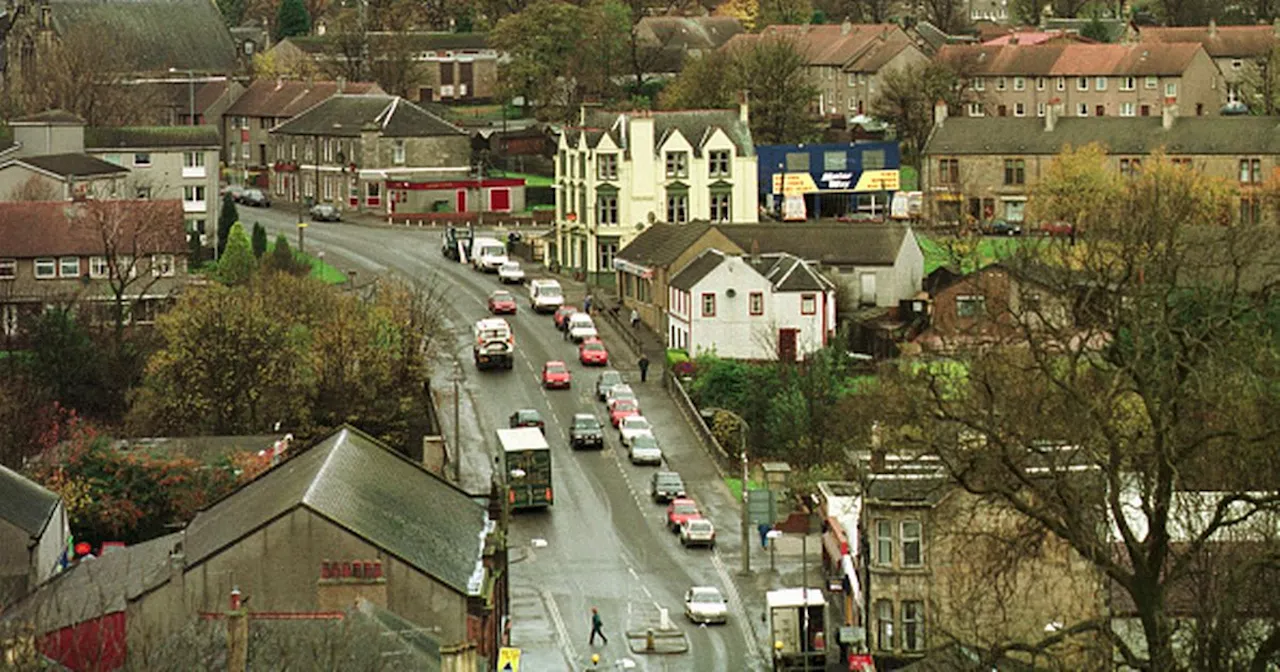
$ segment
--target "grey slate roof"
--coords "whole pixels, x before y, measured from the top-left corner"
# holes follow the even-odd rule
[[[416,137],[465,135],[464,131],[403,98],[383,95],[334,95],[275,128],[270,132],[291,135],[358,136],[365,126],[376,126],[384,137]]]
[[[221,14],[216,5],[208,0],[51,0],[53,21],[58,34],[63,35],[74,29],[89,30],[130,51],[128,58],[138,72],[167,72],[169,68],[207,73],[230,73],[238,68],[235,47]]]
[[[955,486],[950,480],[943,476],[926,476],[904,477],[900,475],[894,477],[871,478],[866,486],[867,500],[898,503],[913,503],[929,506],[935,505],[948,495]]]
[[[1043,119],[996,117],[948,117],[934,132],[924,149],[924,154],[1057,154],[1066,146],[1080,147],[1095,142],[1103,144],[1114,154],[1146,154],[1162,147],[1167,154],[1211,154],[1246,155],[1280,153],[1280,117],[1247,116],[1177,117],[1169,130],[1163,129],[1161,117],[1123,117],[1059,117],[1053,131],[1045,131]]]
[[[618,258],[640,265],[654,267],[662,267],[670,265],[691,245],[712,227],[708,223],[692,223],[680,225],[663,223],[655,223],[639,234],[625,247],[616,254]]]
[[[15,162],[26,164],[63,177],[84,177],[117,174],[125,174],[129,172],[127,168],[85,154],[73,153],[33,156],[16,159]]]
[[[14,119],[11,124],[42,124],[85,125],[85,120],[73,113],[62,109],[51,109]]]
[[[748,263],[772,284],[775,291],[789,292],[806,291],[825,291],[834,287],[833,283],[822,275],[808,263],[794,255],[785,252],[747,257]]]
[[[754,147],[749,126],[741,120],[739,110],[719,109],[701,110],[655,111],[646,113],[652,115],[654,126],[654,149],[658,148],[667,137],[677,131],[693,146],[695,155],[700,156],[703,144],[717,128],[723,131],[733,144],[740,156],[754,156]],[[625,148],[629,154],[632,148],[622,141],[624,136],[629,139],[633,137],[630,126],[636,115],[631,112],[616,112],[593,110],[586,117],[585,127],[579,128],[565,128],[566,139],[573,145],[581,134],[586,132],[588,142],[593,148],[602,136],[607,133],[617,145]]]
[[[825,265],[875,265],[890,266],[895,262],[902,247],[908,228],[891,224],[803,224],[722,224],[714,227],[745,251],[767,254],[785,252],[810,262],[815,262]]]
[[[355,429],[345,427],[312,448],[278,466],[198,514],[185,530],[188,568],[216,554],[297,507],[305,507],[465,595],[475,592],[470,586],[482,555],[482,542],[487,526],[487,511],[466,494]]]
[[[199,126],[110,127],[93,127],[85,129],[85,151],[123,149],[196,148],[205,148],[216,149],[220,148],[220,138],[216,126]]]
[[[721,251],[714,249],[709,249],[704,251],[675,275],[669,283],[671,287],[685,291],[690,291],[700,281],[721,265],[726,259],[726,255]]]
[[[54,493],[18,473],[0,465],[0,518],[22,530],[33,538],[40,537],[61,499]]]

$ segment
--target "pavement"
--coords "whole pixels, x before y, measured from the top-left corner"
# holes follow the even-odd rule
[[[606,421],[602,405],[593,398],[595,373],[577,364],[575,347],[563,341],[547,316],[533,314],[523,300],[518,314],[509,318],[517,338],[517,366],[510,372],[477,372],[469,359],[470,325],[484,316],[487,293],[500,286],[495,278],[443,258],[440,249],[443,228],[390,226],[373,218],[356,216],[343,223],[313,223],[305,230],[307,252],[323,251],[325,260],[344,271],[357,270],[357,285],[385,273],[440,284],[449,300],[446,315],[454,341],[440,349],[432,379],[446,441],[452,443],[456,432],[462,447],[459,484],[470,492],[487,493],[495,447],[494,433],[517,408],[536,408],[543,414],[553,453],[556,504],[546,512],[514,515],[511,530],[511,645],[522,649],[522,670],[589,670],[592,653],[601,654],[600,669],[672,670],[765,670],[771,645],[764,621],[764,593],[776,587],[801,586],[807,542],[809,586],[822,587],[820,539],[783,536],[771,553],[762,549],[753,528],[744,547],[741,538],[741,506],[660,380],[664,348],[656,333],[640,329],[639,342],[652,363],[648,383],[639,384],[638,354],[625,345],[613,321],[597,320],[603,341],[610,346],[612,364],[631,380],[646,416],[655,426],[668,469],[678,471],[719,533],[715,551],[683,548],[665,526],[663,507],[648,500],[648,483],[654,468],[631,466],[614,433],[607,433],[605,450],[572,452],[567,443],[567,423],[575,412],[592,411]],[[693,627],[683,616],[683,593],[692,585],[716,585],[727,596],[731,609],[728,625]],[[627,636],[658,623],[663,608],[688,642],[688,652],[662,655],[634,651]],[[260,221],[270,234],[296,235],[296,211],[288,206],[278,209],[241,208],[241,221]],[[543,360],[565,359],[575,377],[571,391],[543,391],[537,380]],[[607,646],[588,644],[590,607],[600,609],[610,641]],[[561,275],[568,303],[580,306],[587,288]],[[753,573],[740,576],[743,551],[749,553]],[[549,276],[548,271],[525,264],[531,278]],[[453,399],[457,398],[459,423],[454,423]]]

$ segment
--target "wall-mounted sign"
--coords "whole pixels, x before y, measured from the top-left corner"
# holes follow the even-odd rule
[[[854,174],[851,172],[824,172],[819,181],[822,188],[832,190],[848,190],[853,182]]]
[[[900,187],[900,175],[898,170],[868,170],[861,173],[854,188],[855,192],[878,191],[898,191]]]
[[[819,192],[819,188],[809,173],[775,173],[772,177],[773,193],[787,196],[794,195],[800,195]]]
[[[782,211],[784,221],[805,221],[807,218],[807,210],[804,198],[802,194],[787,194],[784,199]]]

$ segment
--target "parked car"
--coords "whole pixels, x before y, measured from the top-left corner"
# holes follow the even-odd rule
[[[605,392],[605,401],[607,406],[611,408],[614,402],[621,399],[625,399],[636,400],[637,398],[632,388],[628,385],[624,383],[613,386]]]
[[[1040,234],[1048,236],[1069,236],[1073,234],[1074,227],[1070,223],[1059,221],[1053,221],[1049,222],[1043,222],[1040,226]]]
[[[554,323],[557,328],[562,331],[568,328],[568,318],[579,311],[575,306],[563,305],[556,309],[553,316]]]
[[[570,441],[572,449],[578,449],[590,447],[603,448],[604,444],[604,432],[601,422],[591,413],[579,413],[574,415],[572,425],[570,429]]]
[[[650,490],[652,499],[656,502],[668,502],[674,499],[686,497],[685,486],[682,479],[678,473],[667,471],[660,471],[653,474],[651,478],[651,486]]]
[[[644,435],[653,436],[653,428],[650,422],[646,418],[641,415],[636,415],[623,418],[619,425],[620,436],[622,445],[629,446],[636,437]]]
[[[1021,225],[1000,219],[986,222],[982,228],[984,233],[988,235],[1015,236],[1024,233]]]
[[[488,300],[488,308],[491,314],[515,314],[517,310],[515,298],[508,292],[504,290],[496,290],[489,295]]]
[[[580,343],[586,340],[594,338],[598,338],[598,332],[591,317],[584,313],[576,313],[568,318],[568,327],[570,339],[576,343]]]
[[[247,189],[242,193],[240,201],[243,204],[255,207],[270,207],[271,202],[268,196],[260,189],[252,188],[254,189]]]
[[[667,510],[667,526],[673,533],[678,532],[679,528],[688,520],[702,517],[700,510],[696,502],[691,498],[684,497],[673,499],[669,504]]]
[[[539,428],[545,435],[545,423],[538,411],[534,409],[521,409],[513,413],[509,419],[509,428],[532,427]]]
[[[341,214],[338,208],[332,204],[324,203],[319,203],[314,205],[310,209],[310,216],[313,221],[334,222],[341,222]]]
[[[706,546],[714,550],[716,537],[715,528],[711,521],[704,518],[687,520],[680,528],[679,536],[682,546]]]
[[[518,284],[523,282],[525,278],[525,273],[519,262],[510,260],[500,266],[498,270],[499,280],[505,284]]]
[[[230,194],[234,202],[240,202],[246,189],[245,187],[238,185],[225,185],[222,190],[222,194],[225,195]]]
[[[701,624],[726,623],[728,613],[727,604],[724,597],[716,587],[710,586],[696,586],[689,589],[685,596],[685,612],[690,621]]]
[[[609,362],[609,355],[603,343],[597,338],[583,340],[579,347],[579,358],[581,363],[586,366],[607,366]]]
[[[651,434],[644,434],[633,438],[628,447],[629,458],[632,464],[640,464],[661,465],[663,457],[662,452],[655,437]]]
[[[571,385],[571,375],[567,367],[563,361],[549,361],[544,364],[541,376],[541,381],[544,388],[549,389],[557,388],[562,389],[570,389]]]
[[[598,400],[605,401],[608,391],[612,388],[625,382],[620,372],[611,369],[604,371],[597,377],[596,386],[596,393]]]
[[[618,427],[622,419],[628,417],[641,414],[638,404],[635,400],[627,400],[618,400],[611,406],[609,411],[611,423],[614,427]]]

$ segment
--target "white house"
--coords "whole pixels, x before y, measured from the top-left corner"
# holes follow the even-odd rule
[[[757,163],[750,131],[748,109],[744,101],[737,110],[707,110],[612,112],[583,110],[578,127],[566,128],[560,137],[556,166],[556,258],[561,266],[587,273],[612,273],[614,254],[653,222],[680,224],[696,221],[752,223],[757,221]]]
[[[6,467],[0,466],[0,610],[32,591],[62,569],[70,537],[69,522],[64,504],[58,495]]]
[[[735,359],[794,361],[826,345],[836,326],[836,286],[809,263],[788,253],[735,256],[709,248],[678,272],[669,284],[668,317],[668,347],[684,349],[691,353],[713,351],[719,356]]]

